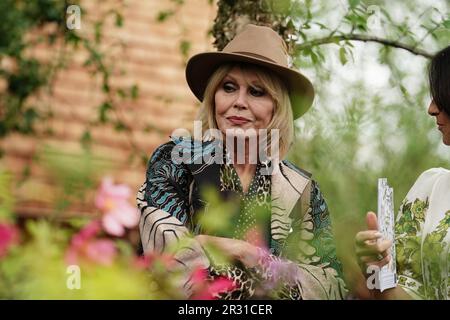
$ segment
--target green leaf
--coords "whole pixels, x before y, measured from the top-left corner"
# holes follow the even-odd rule
[[[115,130],[118,131],[124,131],[128,129],[128,128],[125,123],[124,123],[121,121],[117,121],[115,124]]]
[[[135,100],[138,98],[139,94],[139,89],[138,85],[134,84],[134,86],[133,84],[130,90],[131,97],[134,101]]]
[[[361,1],[362,0],[349,0],[349,4],[351,8],[355,8]]]
[[[13,210],[14,210],[15,199],[12,192],[13,181],[13,177],[12,173],[7,171],[0,167],[0,222],[8,221],[12,221],[14,216]]]
[[[443,22],[443,26],[448,29],[450,29],[450,19],[447,20]]]
[[[120,13],[116,11],[115,14],[115,25],[118,27],[122,27],[123,25],[123,17],[121,13],[120,15]]]
[[[103,82],[102,87],[102,91],[105,93],[109,93],[110,91],[110,87],[107,79]]]
[[[99,119],[101,123],[104,123],[108,121],[108,114],[107,116],[108,111],[112,109],[113,108],[110,102],[103,102],[99,109]]]
[[[319,59],[318,58],[317,54],[312,51],[311,50],[310,55],[311,59],[313,63],[313,64],[317,64]]]
[[[94,26],[95,34],[95,43],[99,44],[101,40],[102,36],[102,32],[103,22],[96,22]]]
[[[180,43],[180,50],[183,56],[186,57],[188,56],[190,48],[191,48],[191,44],[190,42],[186,40],[182,40]]]
[[[303,32],[299,30],[298,33],[302,38],[304,42],[305,41],[307,40],[307,35]]]
[[[157,15],[156,20],[159,22],[163,22],[165,21],[175,13],[173,10],[168,10],[166,11],[160,11]]]
[[[141,154],[140,156],[140,160],[141,164],[145,167],[148,163],[149,160],[147,155],[145,154]]]
[[[291,1],[289,0],[277,0],[271,2],[272,7],[272,11],[277,14],[288,15],[290,15],[289,14],[291,7]]]
[[[85,130],[80,139],[80,142],[85,149],[86,149],[90,148],[92,141],[92,139],[91,134],[89,130]]]
[[[341,47],[339,51],[339,58],[342,65],[345,65],[348,61],[345,48],[343,47]]]
[[[117,90],[117,92],[118,96],[123,99],[126,98],[127,94],[124,89],[120,88]]]
[[[323,24],[318,22],[314,22],[315,25],[319,26],[321,30],[329,30],[329,28]]]

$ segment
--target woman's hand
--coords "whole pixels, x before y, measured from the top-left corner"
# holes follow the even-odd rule
[[[392,245],[392,241],[384,239],[381,239],[382,235],[378,230],[377,215],[372,212],[368,212],[366,219],[368,230],[357,232],[355,239],[355,249],[358,262],[363,274],[367,277],[367,268],[371,265],[376,265],[380,268],[390,262],[390,248]]]
[[[247,268],[251,268],[257,265],[260,255],[260,249],[257,247],[252,245],[246,241],[228,238],[212,236],[204,235],[198,235],[194,238],[204,247],[210,245],[217,248],[221,251],[226,255],[234,259],[241,261]]]

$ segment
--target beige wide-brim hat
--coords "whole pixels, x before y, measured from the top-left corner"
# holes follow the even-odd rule
[[[287,50],[286,45],[281,37],[275,31],[268,27],[249,24],[230,41],[222,51],[216,52],[208,52],[195,55],[189,59],[186,69],[186,79],[189,86],[196,97],[202,102],[204,93],[210,77],[219,66],[226,63],[235,62],[240,62],[249,63],[264,67],[272,71],[280,77],[286,85],[289,92],[294,119],[301,117],[311,106],[314,98],[314,89],[311,83],[306,77],[296,70],[289,68],[288,63],[289,56]]]

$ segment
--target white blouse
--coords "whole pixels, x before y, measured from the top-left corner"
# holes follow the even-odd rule
[[[422,173],[406,196],[403,202],[396,220],[396,238],[397,266],[400,284],[408,294],[417,299],[433,299],[450,300],[449,292],[450,260],[450,171],[442,168],[433,168]]]

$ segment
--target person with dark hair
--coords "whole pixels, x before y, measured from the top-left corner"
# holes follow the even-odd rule
[[[395,231],[396,262],[398,277],[398,286],[381,292],[377,290],[372,290],[374,299],[429,299],[450,300],[450,171],[442,168],[432,168],[421,174],[405,198],[396,219]],[[450,46],[435,54],[429,68],[429,81],[432,100],[428,109],[428,114],[436,118],[436,123],[442,134],[443,143],[450,147]],[[389,240],[384,240],[378,230],[377,217],[375,213],[367,212],[367,224],[368,230],[358,232],[355,238],[357,260],[365,276],[369,266],[376,265],[380,268],[389,262],[390,258],[389,251],[392,244]]]
[[[443,141],[445,145],[450,145],[450,128],[449,124],[450,110],[450,46],[436,54],[431,63],[429,70],[429,80],[431,92],[433,99],[429,109],[429,114],[436,117],[438,128],[443,133]]]

